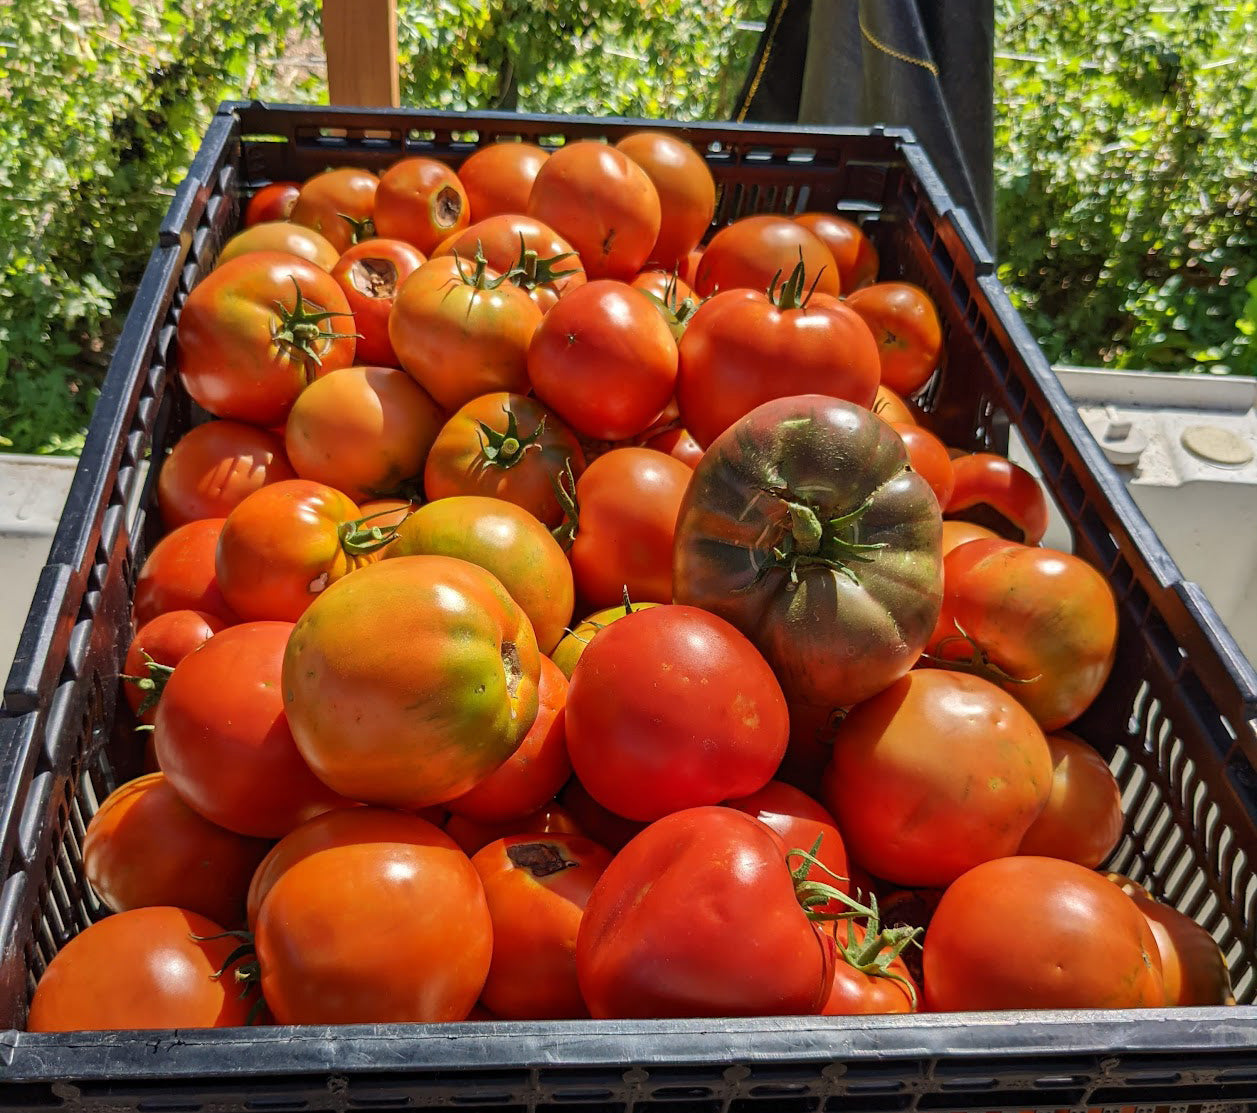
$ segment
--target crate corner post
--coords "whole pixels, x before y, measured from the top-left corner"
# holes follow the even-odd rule
[[[322,0],[322,30],[326,57],[329,104],[368,107],[398,107],[400,103],[399,76],[397,54],[397,23],[396,0]]]

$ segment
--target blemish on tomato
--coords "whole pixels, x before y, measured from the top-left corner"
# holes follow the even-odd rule
[[[318,593],[325,589],[328,585],[330,581],[330,573],[325,570],[308,583],[308,591],[313,594]]]

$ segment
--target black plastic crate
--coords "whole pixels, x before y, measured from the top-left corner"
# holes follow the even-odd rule
[[[1106,573],[1118,596],[1121,624],[1118,663],[1104,692],[1076,729],[1111,760],[1127,801],[1128,830],[1110,862],[1207,926],[1227,953],[1240,1007],[1129,1012],[950,1014],[868,1018],[514,1023],[39,1035],[22,1032],[29,992],[57,948],[103,911],[82,880],[80,848],[85,824],[105,793],[137,770],[140,749],[126,715],[116,715],[119,667],[131,634],[128,608],[135,574],[157,534],[153,472],[146,468],[193,420],[192,408],[171,371],[175,320],[187,294],[238,224],[242,198],[268,180],[304,178],[331,165],[379,168],[419,153],[456,163],[475,147],[506,135],[550,142],[625,134],[641,121],[275,106],[239,102],[220,109],[174,200],[123,331],[8,682],[0,731],[0,1023],[0,1110],[376,1110],[434,1107],[470,1110],[785,1113],[789,1111],[1028,1110],[1147,1108],[1238,1110],[1257,1100],[1257,712],[1257,678],[1196,586],[1185,582],[1088,433],[1002,289],[966,214],[956,208],[909,132],[660,123],[703,150],[720,186],[717,224],[750,212],[834,208],[864,216],[882,256],[882,276],[915,280],[935,297],[944,325],[947,355],[927,399],[950,443],[1002,448],[1016,426],[1073,532],[1075,551]]]

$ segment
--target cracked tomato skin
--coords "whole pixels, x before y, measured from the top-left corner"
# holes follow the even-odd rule
[[[817,1015],[821,1010],[833,977],[834,945],[800,907],[780,838],[757,819],[726,807],[690,808],[656,821],[629,842],[605,870],[589,898],[577,943],[577,969],[583,997],[594,1019]]]
[[[396,297],[406,279],[426,262],[426,256],[403,240],[374,238],[354,245],[344,252],[329,270],[344,291],[359,334],[355,358],[359,365],[401,367],[389,337],[388,320]]]
[[[214,269],[190,293],[180,315],[177,335],[179,372],[190,396],[209,413],[271,428],[282,424],[298,394],[318,375],[353,364],[356,348],[354,320],[342,289],[331,275],[311,261],[281,252],[261,251],[235,258]],[[296,309],[298,289],[306,315],[335,314],[298,327],[309,332],[308,352],[280,335],[284,327],[283,315]]]
[[[443,239],[467,226],[471,217],[466,194],[455,172],[439,161],[421,157],[412,157],[397,162],[381,176],[375,199],[374,224],[378,236],[406,241],[428,256]]]
[[[770,663],[790,703],[827,710],[852,705],[884,689],[914,665],[933,630],[941,603],[941,519],[936,499],[925,480],[910,469],[902,440],[889,426],[863,407],[829,397],[807,395],[774,400],[753,410],[718,437],[695,468],[676,526],[673,572],[674,600],[711,611],[746,634]]]
[[[290,637],[283,672],[284,703],[297,746],[318,776],[345,796],[366,803],[410,809],[442,803],[468,791],[514,753],[538,714],[539,659],[536,638],[525,614],[493,574],[467,561],[443,555],[397,557],[368,565],[334,583],[305,612]]]

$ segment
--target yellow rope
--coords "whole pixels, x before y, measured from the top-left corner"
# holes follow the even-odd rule
[[[773,24],[767,32],[765,47],[760,62],[745,99],[739,110],[736,120],[740,123],[744,121],[761,81],[770,57],[778,28],[789,4],[789,0],[785,0],[779,6]]]
[[[927,60],[917,58],[897,50],[878,40],[868,29],[861,13],[859,17],[860,30],[864,37],[872,46],[886,54],[900,61],[919,66],[931,73],[935,78],[939,77],[938,67],[933,63]]]

